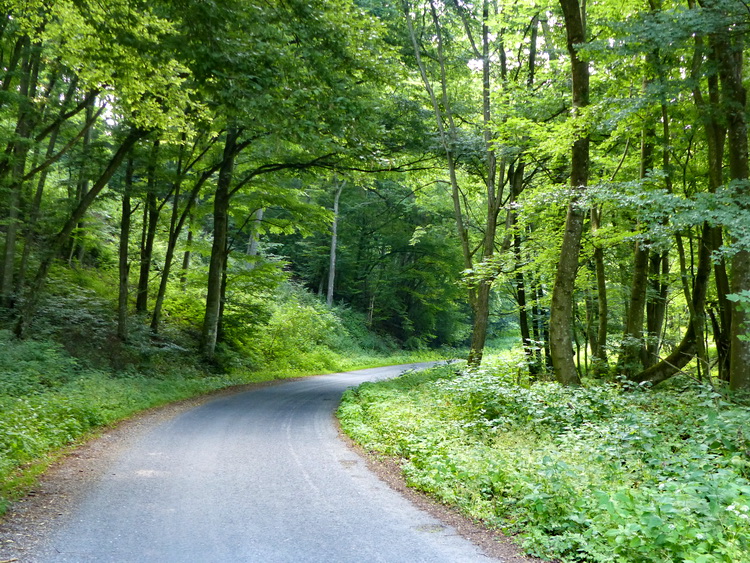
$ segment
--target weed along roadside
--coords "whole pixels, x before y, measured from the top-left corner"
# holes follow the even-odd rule
[[[670,388],[642,391],[601,383],[579,388],[567,388],[549,383],[517,384],[513,361],[499,361],[480,370],[468,371],[449,366],[408,374],[393,380],[366,384],[347,392],[338,413],[343,430],[364,448],[398,459],[408,483],[490,526],[514,535],[529,554],[564,561],[750,561],[750,462],[746,435],[748,408],[728,402],[710,389],[684,379]]]

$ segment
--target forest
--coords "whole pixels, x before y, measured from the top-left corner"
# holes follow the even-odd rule
[[[589,515],[535,525],[549,510],[532,502],[508,529],[530,529],[535,554],[572,560],[737,561],[749,554],[750,448],[746,433],[750,362],[750,209],[745,42],[750,28],[750,7],[742,0],[541,0],[270,0],[259,2],[236,0],[5,0],[0,33],[0,413],[0,474],[12,484],[0,490],[0,511],[33,472],[19,470],[90,431],[152,405],[263,377],[331,371],[405,358],[461,358],[460,366],[347,397],[340,415],[367,446],[408,459],[426,449],[453,425],[487,439],[505,429],[526,452],[532,436],[544,436],[556,448],[581,449],[608,416],[633,423],[617,431],[671,458],[669,473],[660,454],[646,464],[642,450],[619,450],[612,464],[649,466],[614,497],[569,488],[565,494],[595,499],[611,521],[589,538],[581,529],[598,530]],[[414,439],[416,429],[380,428],[373,401],[394,400],[412,384],[434,399],[456,404],[455,419],[434,421],[420,447],[393,436],[402,430]],[[686,519],[676,538],[658,536],[669,516],[642,508],[662,501],[635,495],[641,482],[671,487],[688,468],[705,512],[675,500]],[[515,494],[494,481],[493,472],[530,480],[519,468],[475,469],[479,488],[468,511],[487,522],[490,499]],[[557,498],[582,459],[559,461],[547,450],[531,473],[563,471],[547,498]],[[424,490],[440,492],[444,476],[472,473],[443,462],[413,479]],[[671,432],[669,445],[637,432]],[[605,536],[624,550],[619,554],[597,543]]]

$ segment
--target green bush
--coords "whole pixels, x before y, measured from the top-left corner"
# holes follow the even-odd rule
[[[404,459],[404,471],[410,483],[462,508],[467,514],[514,533],[519,533],[529,553],[569,561],[732,562],[750,560],[750,443],[745,435],[749,419],[747,409],[726,403],[711,390],[687,385],[680,391],[625,390],[612,384],[586,388],[563,388],[555,384],[538,383],[525,387],[514,385],[512,365],[471,372],[446,367],[384,383],[368,384],[347,393],[339,413],[344,429],[367,447]]]
[[[0,389],[0,396],[18,397],[40,393],[59,386],[73,380],[79,372],[79,367],[77,361],[65,353],[62,347],[50,341],[16,341],[8,330],[0,330]]]

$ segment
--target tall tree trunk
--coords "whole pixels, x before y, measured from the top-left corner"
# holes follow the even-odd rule
[[[178,166],[178,177],[173,187],[173,204],[167,248],[159,286],[154,305],[150,327],[153,333],[158,333],[170,274],[179,238],[186,220],[192,221],[192,214],[194,205],[200,190],[211,174],[207,171],[197,180],[187,198],[185,208],[179,213],[179,207],[182,179],[184,174],[181,156]],[[190,263],[190,250],[193,234],[189,228],[187,239],[187,249],[184,254],[182,264],[181,284],[186,284],[186,276]]]
[[[689,321],[692,326],[695,337],[695,351],[698,361],[698,374],[700,379],[703,372],[708,371],[708,360],[704,337],[705,315],[705,296],[702,301],[695,301],[691,294],[699,289],[691,285],[690,281],[694,276],[688,269],[682,237],[678,232],[676,239],[680,264],[680,268],[683,291],[689,312]],[[704,225],[704,231],[699,244],[708,246],[711,250],[712,239],[709,225]],[[691,234],[690,240],[691,256],[691,267],[694,262],[693,253],[693,239]],[[699,249],[699,261],[701,258]],[[701,307],[696,306],[702,303]]]
[[[230,194],[230,187],[233,176],[238,132],[236,127],[230,126],[227,130],[222,164],[220,169],[214,198],[213,227],[213,238],[208,277],[205,312],[201,337],[201,347],[202,353],[206,359],[210,360],[214,358],[218,335],[222,306],[221,302],[223,281],[226,265],[226,260],[228,233]]]
[[[6,221],[6,232],[2,266],[2,277],[0,281],[0,300],[3,307],[12,307],[14,299],[14,285],[16,246],[18,233],[21,227],[20,218],[20,210],[22,198],[24,176],[27,158],[31,143],[31,134],[34,124],[32,112],[31,100],[35,95],[38,67],[34,60],[39,57],[38,49],[32,49],[31,42],[26,42],[24,51],[19,92],[21,97],[20,108],[15,130],[16,139],[12,144],[10,153],[11,157],[11,163],[9,183],[8,215]]]
[[[573,302],[576,276],[585,214],[578,202],[580,194],[585,188],[588,182],[589,156],[589,139],[587,134],[575,140],[572,150],[571,163],[571,186],[574,191],[573,199],[568,205],[562,242],[550,309],[550,349],[556,380],[564,385],[580,385],[580,380],[575,364],[572,342],[573,318]],[[568,49],[571,59],[573,90],[573,107],[575,113],[589,104],[589,71],[587,62],[579,57],[578,46],[585,42],[584,17],[578,0],[560,0],[565,22]]]
[[[497,187],[497,162],[494,147],[494,135],[492,123],[490,68],[491,63],[489,23],[489,0],[484,0],[482,12],[482,60],[483,80],[482,93],[483,115],[483,128],[486,171],[486,223],[482,246],[482,263],[488,266],[494,255],[497,222],[500,206],[500,198]],[[496,275],[486,273],[481,276],[476,293],[476,300],[474,310],[474,320],[470,350],[467,362],[469,366],[477,367],[481,364],[489,326],[490,300],[492,284]],[[523,166],[519,172],[522,181]],[[502,177],[499,184],[502,185]],[[435,8],[433,3],[433,13]]]
[[[133,180],[133,160],[132,156],[127,160],[124,189],[122,198],[118,269],[119,273],[118,304],[118,316],[117,335],[120,341],[126,342],[129,336],[128,323],[128,312],[129,292],[128,288],[129,268],[129,247],[131,216],[131,196]]]
[[[41,171],[31,203],[29,211],[29,215],[25,230],[24,243],[17,281],[16,282],[16,292],[21,295],[25,283],[29,259],[38,234],[38,223],[41,212],[42,200],[48,174],[48,170],[46,169]],[[54,153],[58,135],[58,130],[54,130],[50,136],[46,153],[46,158],[51,157]]]
[[[593,373],[598,376],[604,376],[608,369],[608,359],[606,350],[608,333],[608,304],[606,274],[604,262],[604,250],[600,244],[594,244],[593,256],[596,276],[597,300],[597,331],[595,343],[591,350]],[[597,206],[591,210],[591,228],[594,233],[601,227],[601,208]]]
[[[705,58],[714,66],[720,66],[718,51],[715,45],[705,46],[703,35],[695,34],[695,49],[692,63],[691,74],[694,81],[693,94],[694,101],[701,115],[705,133],[708,161],[708,180],[710,193],[714,193],[724,184],[724,153],[727,131],[722,119],[721,94],[718,73],[713,69],[707,74],[708,100],[704,96],[700,87],[701,82],[699,72]],[[721,373],[722,367],[728,373],[729,369],[730,327],[734,308],[725,297],[729,289],[729,283],[725,269],[722,270],[721,264],[716,264],[714,268],[719,301],[725,306],[720,318],[722,325],[714,334],[717,344]],[[721,227],[713,226],[707,236],[712,251],[718,249],[721,244]],[[695,0],[688,0],[689,8],[695,9]]]
[[[156,167],[160,142],[157,138],[154,143],[150,154],[147,175],[147,183],[146,204],[144,208],[143,233],[141,238],[140,263],[136,302],[136,312],[141,313],[146,313],[148,306],[149,283],[150,279],[153,255],[153,249],[159,217],[159,209],[157,205],[156,184]]]
[[[730,378],[730,355],[731,347],[730,328],[732,324],[732,312],[733,308],[727,296],[731,293],[731,288],[726,261],[723,256],[714,263],[714,276],[716,288],[718,314],[713,316],[714,334],[714,340],[717,352],[719,379],[728,382]],[[717,249],[723,246],[722,227],[713,227],[712,231],[715,238],[713,245]]]
[[[191,214],[186,240],[185,247],[185,250],[183,254],[181,268],[180,282],[184,288],[187,283],[187,277],[191,263],[192,246],[194,235],[192,226],[193,218]]]
[[[736,203],[746,212],[750,211],[750,189],[746,183],[750,174],[750,166],[748,160],[748,138],[746,116],[746,90],[743,84],[744,42],[742,34],[738,31],[723,31],[713,37],[713,44],[719,63],[719,73],[727,122],[727,150],[729,158],[729,169],[731,180],[736,181]],[[732,308],[730,343],[730,388],[734,390],[750,390],[750,342],[747,337],[750,332],[750,302]],[[750,250],[742,248],[733,256],[730,289],[734,295],[750,290]],[[714,2],[705,2],[712,6]]]
[[[650,252],[645,241],[640,240],[635,243],[634,251],[633,272],[629,304],[625,321],[622,347],[618,361],[618,371],[629,377],[645,368],[642,362],[643,355],[642,351],[645,346],[643,337],[644,319],[644,311],[647,299],[649,264],[649,256]],[[640,178],[644,181],[653,167],[653,144],[654,130],[650,126],[642,131]]]
[[[248,256],[254,258],[258,256],[259,252],[259,236],[261,223],[264,215],[264,208],[260,208],[255,211],[255,216],[251,224],[251,230],[250,235],[248,238],[248,242],[246,252]],[[255,262],[250,262],[250,269],[254,268],[256,264]],[[317,294],[322,294],[322,287]]]
[[[465,270],[474,270],[473,253],[470,247],[468,232],[464,222],[454,149],[457,138],[457,130],[454,120],[448,85],[443,47],[442,30],[435,1],[431,0],[430,6],[437,42],[438,61],[440,68],[440,80],[441,94],[439,99],[433,88],[421,56],[421,51],[413,23],[409,1],[404,1],[404,12],[419,70],[432,104],[442,148],[445,152],[448,169],[457,230],[462,250]],[[489,302],[492,279],[479,280],[478,287],[469,287],[469,299],[474,317],[471,343],[468,361],[469,365],[478,366],[481,362],[487,334],[489,311]],[[499,199],[495,193],[496,169],[494,150],[486,142],[487,184],[487,202],[488,218],[483,243],[483,260],[489,259],[493,255]],[[493,136],[489,128],[490,107],[489,102],[489,34],[487,25],[489,1],[483,2],[483,51],[481,55],[483,63],[483,118],[485,141]]]
[[[82,218],[77,227],[75,235],[71,242],[70,254],[68,260],[71,266],[74,255],[79,265],[83,266],[86,252],[85,233],[85,220]],[[76,202],[80,201],[85,196],[89,189],[90,185],[89,171],[85,165],[80,167],[78,183],[76,189]],[[92,128],[88,127],[85,131],[82,142],[82,148],[81,155],[84,162],[88,162],[90,158],[90,149],[92,138]],[[86,122],[93,120],[94,110],[95,97],[92,97],[89,102],[86,108]]]
[[[522,269],[522,238],[517,225],[518,213],[514,210],[510,210],[508,220],[508,230],[513,233],[512,238],[513,251],[516,271],[515,278],[516,299],[519,312],[519,325],[522,343],[530,376],[535,377],[539,372],[539,365],[536,361],[535,352],[536,345],[533,341],[531,327],[532,322],[530,318],[525,279]],[[521,160],[515,168],[511,167],[509,174],[511,189],[511,202],[515,202],[523,187],[524,165]]]
[[[329,266],[327,290],[326,302],[328,307],[331,308],[333,304],[334,282],[335,283],[338,234],[339,202],[344,185],[344,181],[340,181],[335,192],[333,210],[333,219],[331,227],[331,241],[329,257]]]
[[[666,309],[669,286],[668,280],[669,270],[669,253],[665,251],[660,253],[652,253],[650,257],[650,289],[647,304],[647,332],[648,336],[643,366],[647,369],[658,362],[661,345],[661,337],[666,314]]]

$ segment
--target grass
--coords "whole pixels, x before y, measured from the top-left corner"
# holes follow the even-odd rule
[[[567,561],[702,562],[750,561],[750,414],[747,408],[727,402],[721,395],[688,381],[676,380],[670,388],[647,390],[600,383],[573,390],[550,383],[518,384],[517,358],[511,355],[482,370],[468,371],[452,366],[412,373],[390,381],[364,385],[348,392],[338,413],[345,431],[366,448],[400,458],[409,484],[461,508],[467,514],[514,535],[530,554]]]

